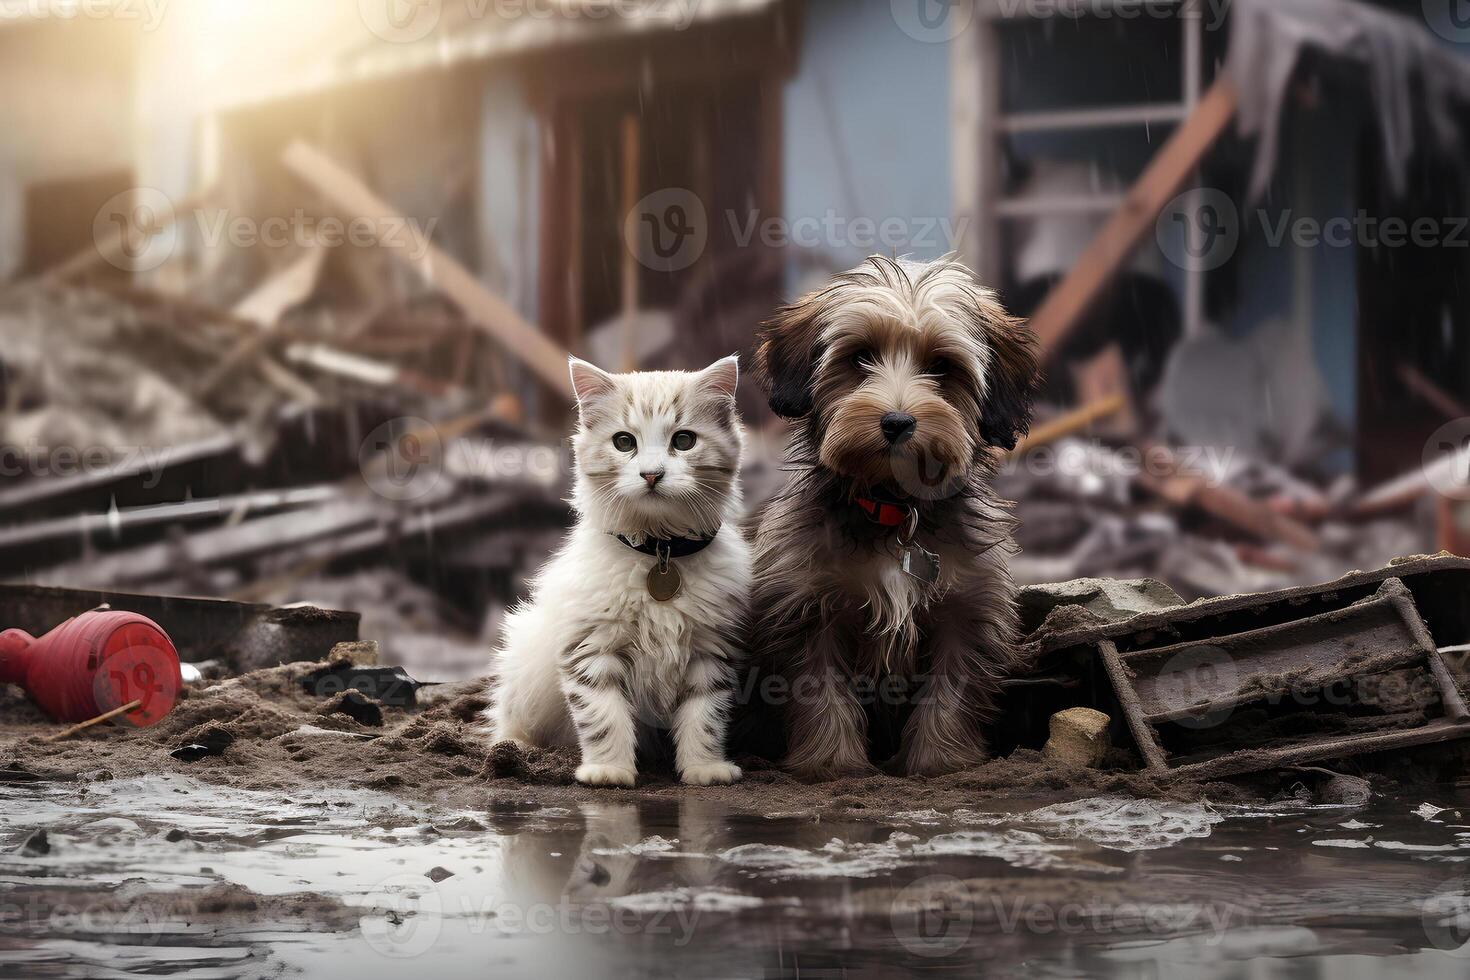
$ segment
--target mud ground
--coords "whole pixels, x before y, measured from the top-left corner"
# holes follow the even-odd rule
[[[171,771],[229,787],[290,793],[330,787],[382,790],[411,799],[490,809],[531,799],[548,804],[591,801],[634,802],[698,797],[751,813],[829,813],[834,816],[953,808],[988,799],[1027,797],[1078,797],[1108,793],[1178,800],[1249,801],[1261,798],[1261,790],[1233,782],[1205,783],[1153,777],[1127,770],[1126,753],[1115,753],[1111,772],[1061,767],[1028,749],[949,776],[897,778],[883,774],[810,785],[797,781],[766,759],[736,755],[746,778],[731,787],[684,787],[667,771],[643,772],[635,789],[586,788],[574,783],[575,754],[564,749],[523,752],[508,744],[492,745],[478,730],[478,714],[485,704],[481,682],[465,682],[422,689],[417,709],[382,706],[382,726],[365,725],[336,710],[340,698],[319,698],[305,691],[300,680],[323,664],[290,664],[190,689],[165,720],[148,730],[104,726],[55,744],[41,738],[58,730],[15,687],[0,687],[0,781],[113,779]],[[217,740],[222,731],[234,739],[222,754],[188,762],[169,755],[182,745]]]

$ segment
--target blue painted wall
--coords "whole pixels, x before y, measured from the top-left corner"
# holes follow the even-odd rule
[[[512,71],[494,71],[486,78],[481,106],[479,202],[481,231],[480,242],[482,277],[523,316],[535,323],[537,318],[539,259],[540,155],[538,122],[527,102],[520,76]]]
[[[794,250],[793,281],[816,268],[845,269],[886,246],[864,247],[851,239],[864,238],[865,226],[851,224],[855,218],[902,221],[908,246],[898,248],[921,259],[934,258],[955,247],[951,226],[924,227],[928,220],[952,223],[949,108],[950,86],[948,44],[918,41],[903,32],[895,22],[889,0],[808,0],[799,67],[785,94],[784,214],[789,221],[805,221],[805,227],[831,219],[837,233],[818,232],[820,243]]]

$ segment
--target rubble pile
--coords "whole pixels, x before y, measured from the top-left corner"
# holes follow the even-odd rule
[[[1149,455],[1120,440],[1069,438],[1012,459],[997,479],[1002,496],[1018,502],[1020,556],[1010,565],[1018,582],[1040,583],[1103,575],[1161,579],[1187,598],[1260,592],[1326,581],[1353,569],[1378,568],[1397,556],[1437,551],[1434,515],[1427,493],[1380,515],[1359,515],[1360,495],[1346,477],[1325,488],[1264,459],[1243,459],[1238,451],[1202,454],[1192,466],[1194,483],[1175,495],[1168,476],[1159,478],[1147,462]],[[1199,485],[1230,491],[1240,513],[1215,514],[1200,506]],[[1272,521],[1290,522],[1276,532]],[[1240,520],[1241,515],[1259,519],[1260,524]]]
[[[342,305],[301,303],[263,323],[169,294],[101,285],[71,285],[40,280],[0,290],[0,446],[6,447],[6,478],[0,486],[0,581],[374,610],[366,636],[388,642],[426,676],[469,676],[483,668],[486,636],[565,524],[563,447],[521,422],[518,391],[493,344],[446,304],[432,297],[349,316]]]

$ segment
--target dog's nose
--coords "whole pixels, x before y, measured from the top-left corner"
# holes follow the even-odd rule
[[[916,427],[916,420],[912,415],[896,412],[891,412],[884,415],[880,422],[880,427],[887,441],[892,444],[901,443],[913,435]]]
[[[654,488],[664,476],[666,472],[662,469],[652,471],[641,471],[640,474],[647,484],[650,489]]]

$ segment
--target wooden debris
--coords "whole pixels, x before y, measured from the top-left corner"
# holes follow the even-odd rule
[[[1062,282],[1058,284],[1029,321],[1044,352],[1053,352],[1095,301],[1197,166],[1224,132],[1237,111],[1237,93],[1228,79],[1222,77],[1210,88],[1189,118],[1178,128],[1127,194],[1126,198]]]
[[[503,345],[507,351],[524,362],[550,389],[570,400],[571,392],[566,366],[568,355],[511,307],[480,284],[474,275],[442,250],[430,244],[421,260],[402,249],[393,249],[390,254],[421,272],[428,281],[454,301],[474,322]],[[352,215],[377,219],[386,225],[402,226],[408,219],[369,189],[365,183],[312,146],[298,141],[289,146],[283,157],[284,165],[334,204]]]
[[[1125,394],[1119,393],[1091,403],[1039,426],[1018,443],[1012,452],[1012,456],[1020,456],[1031,450],[1085,430],[1090,426],[1117,413],[1126,407],[1127,401]]]
[[[43,738],[43,742],[51,743],[63,740],[96,726],[140,708],[143,704],[143,700],[136,700],[111,710],[91,719],[72,726],[62,731]]]

